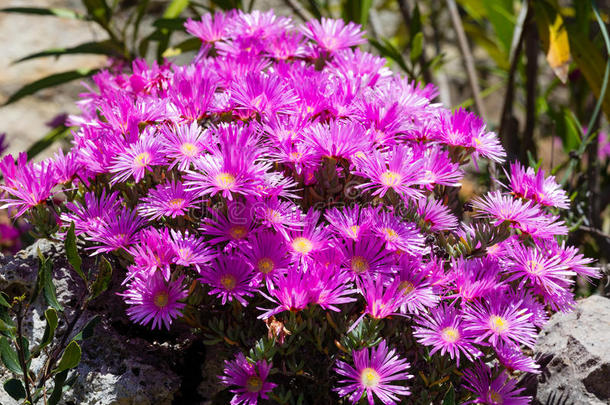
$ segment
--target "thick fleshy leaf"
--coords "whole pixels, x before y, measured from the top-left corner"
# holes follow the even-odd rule
[[[53,16],[65,18],[78,19],[85,19],[82,15],[72,10],[63,8],[49,8],[27,7],[10,7],[0,9],[0,12],[25,14],[45,16]]]
[[[76,272],[85,282],[87,285],[87,278],[84,273],[81,267],[82,265],[82,260],[78,252],[76,242],[75,229],[75,225],[73,221],[66,235],[65,244],[66,255],[70,264]]]
[[[31,54],[17,60],[13,63],[17,63],[37,58],[52,56],[59,57],[64,55],[83,54],[94,54],[116,56],[120,56],[121,52],[113,45],[112,41],[93,42],[88,42],[69,48],[55,48]]]
[[[52,87],[78,79],[89,77],[98,72],[98,69],[91,69],[84,68],[50,75],[35,81],[24,86],[15,93],[11,95],[4,105],[7,105],[15,102],[26,96],[34,94],[43,89]]]
[[[81,349],[79,345],[75,341],[71,341],[68,345],[64,351],[60,360],[57,367],[52,371],[55,374],[76,367],[80,363],[81,355]]]
[[[25,398],[26,394],[22,381],[14,378],[10,378],[12,379],[7,380],[3,385],[5,391],[14,399],[18,401]]]
[[[50,131],[43,137],[34,143],[27,151],[28,160],[33,158],[56,142],[62,139],[67,136],[70,132],[70,127],[66,127],[61,125]]]
[[[0,357],[3,363],[7,369],[14,373],[19,374],[23,372],[20,365],[17,352],[14,349],[9,341],[6,337],[0,337]]]

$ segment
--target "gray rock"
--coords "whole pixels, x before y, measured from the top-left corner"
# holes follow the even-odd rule
[[[558,313],[552,316],[539,338],[535,353],[551,357],[545,371],[538,378],[538,382],[536,400],[543,404],[549,403],[551,396],[557,398],[562,395],[568,399],[568,403],[597,405],[610,404],[610,299],[600,296],[592,296],[579,302],[572,313]]]
[[[91,309],[84,312],[75,328],[76,331],[97,313],[102,317],[92,337],[82,342],[82,358],[77,370],[78,376],[71,390],[65,393],[62,400],[63,404],[102,405],[132,405],[171,404],[181,385],[181,377],[175,372],[174,359],[177,355],[172,347],[153,343],[137,337],[125,335],[118,330],[128,330],[122,302],[113,292],[107,292],[91,304]],[[69,320],[83,288],[77,276],[66,263],[61,245],[42,240],[13,256],[0,256],[0,290],[12,294],[28,292],[35,282],[38,269],[37,249],[47,257],[52,257],[54,263],[53,274],[58,300],[65,307]],[[24,322],[24,333],[33,345],[42,338],[46,323],[44,317],[45,303],[41,296],[31,307]],[[0,388],[0,404],[9,405],[15,402]],[[0,370],[0,385],[12,375],[2,366]],[[36,373],[43,364],[43,358],[39,357],[32,362],[32,368]],[[57,333],[61,335],[65,331],[61,326]],[[52,390],[52,380],[48,388]]]

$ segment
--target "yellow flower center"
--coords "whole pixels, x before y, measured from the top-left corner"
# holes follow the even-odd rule
[[[351,260],[351,268],[355,273],[360,274],[367,272],[369,269],[369,265],[365,258],[361,256],[354,256]]]
[[[220,173],[215,177],[216,183],[216,185],[220,188],[224,190],[228,190],[234,186],[235,182],[235,177],[229,173]]]
[[[264,274],[267,274],[271,272],[274,268],[274,263],[271,259],[267,258],[263,258],[258,261],[257,266],[260,272]]]
[[[402,180],[402,176],[398,173],[389,170],[381,174],[380,178],[381,184],[387,187],[395,187],[400,184],[401,180]]]
[[[405,280],[406,281],[402,281],[399,285],[399,289],[401,289],[402,290],[404,295],[408,295],[409,294],[415,289],[414,285],[410,282]]]
[[[304,255],[308,254],[312,249],[313,251],[313,243],[308,239],[304,237],[298,237],[294,239],[292,243],[292,247],[295,251]]]
[[[392,241],[396,239],[398,235],[396,231],[395,230],[388,227],[382,230],[385,235],[387,241]]]
[[[358,225],[352,225],[348,230],[348,232],[347,232],[350,237],[355,238],[357,237],[360,230],[360,226]]]
[[[459,331],[455,328],[451,327],[445,327],[441,332],[441,336],[444,341],[450,343],[455,343],[460,337]]]
[[[154,295],[153,301],[155,306],[159,308],[163,308],[168,305],[169,299],[168,293],[164,291],[163,291]]]
[[[289,154],[289,158],[293,161],[297,161],[301,159],[302,155],[300,152],[292,152]]]
[[[134,158],[134,165],[140,167],[145,167],[149,165],[151,160],[151,155],[147,152],[143,152],[139,154]]]
[[[178,251],[180,257],[185,260],[189,259],[192,255],[193,251],[189,248],[179,248]]]
[[[529,272],[530,273],[534,275],[538,275],[542,273],[544,269],[543,265],[537,261],[535,260],[529,260],[526,264],[527,268]]]
[[[371,368],[367,367],[362,370],[361,375],[361,384],[368,388],[372,388],[376,387],[379,383],[381,378],[377,371]]]
[[[259,392],[262,388],[263,383],[260,377],[256,376],[249,376],[246,382],[246,390],[249,392],[256,393],[254,392]]]
[[[269,208],[268,210],[267,208],[267,214],[266,216],[269,221],[273,223],[279,223],[281,218],[279,212],[275,210]]]
[[[191,143],[186,142],[182,144],[180,149],[181,151],[185,156],[192,157],[196,156],[200,151],[199,147]]]
[[[169,207],[172,208],[176,209],[178,208],[182,208],[185,202],[185,199],[179,198],[174,198],[168,202]]]
[[[238,240],[243,239],[247,234],[247,229],[243,226],[239,225],[235,225],[231,227],[229,232],[232,238]]]
[[[227,274],[228,275],[223,275],[220,279],[220,281],[222,285],[225,289],[230,291],[234,289],[236,285],[236,279],[233,275]]]
[[[489,394],[491,400],[494,405],[499,405],[504,403],[504,402],[501,395],[497,392],[492,390]]]
[[[499,316],[495,315],[494,315],[490,317],[489,324],[492,330],[496,333],[500,334],[504,332],[504,331],[508,329],[509,325],[507,320]]]

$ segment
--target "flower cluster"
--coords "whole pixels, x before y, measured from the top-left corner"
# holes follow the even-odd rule
[[[289,18],[256,11],[209,14],[186,23],[186,30],[203,41],[197,57],[187,65],[134,63],[131,72],[102,72],[93,77],[98,89],[85,94],[79,104],[83,114],[68,118],[74,129],[73,149],[40,163],[29,163],[24,155],[2,160],[4,207],[14,207],[17,216],[32,215],[34,224],[45,206],[61,231],[73,224],[92,255],[116,254],[129,258],[123,290],[128,316],[138,324],[169,328],[187,307],[207,311],[254,306],[261,323],[304,322],[314,308],[325,314],[316,322],[327,322],[340,315],[344,322],[327,329],[350,337],[364,322],[390,323],[434,354],[450,358],[464,373],[464,389],[475,403],[527,402],[513,378],[515,372],[537,373],[539,368],[524,349],[532,348],[550,310],[567,310],[575,304],[571,290],[575,276],[598,277],[589,260],[561,241],[568,231],[556,212],[570,202],[553,177],[515,163],[510,166],[505,187],[471,199],[472,214],[454,206],[468,163],[504,162],[505,154],[499,140],[476,115],[460,109],[453,112],[434,102],[436,87],[416,84],[388,70],[385,60],[354,47],[364,42],[364,33],[353,23],[324,19],[298,26]],[[389,333],[358,347],[337,349],[333,343],[324,349],[335,365],[333,392],[355,404],[363,397],[392,405],[411,392],[404,383],[412,377],[400,339]],[[272,367],[273,355],[255,357],[238,353],[221,379],[235,395],[232,404],[255,404],[275,388]],[[208,307],[185,302],[197,284],[214,301]],[[293,336],[273,342],[281,346],[297,339]],[[64,203],[51,201],[61,195]]]

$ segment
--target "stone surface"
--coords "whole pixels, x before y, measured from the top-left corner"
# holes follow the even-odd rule
[[[108,291],[91,304],[91,311],[85,311],[76,325],[76,331],[96,314],[100,314],[101,320],[92,337],[82,342],[82,360],[77,369],[78,377],[72,389],[65,393],[61,403],[68,405],[154,405],[170,405],[181,386],[181,378],[176,372],[175,360],[177,348],[136,337],[141,331],[133,331],[124,315],[125,310],[119,297]],[[0,256],[0,290],[10,293],[24,292],[30,289],[36,278],[38,268],[37,249],[46,257],[53,257],[54,264],[53,275],[59,300],[70,318],[82,288],[75,274],[66,264],[61,246],[44,240],[40,240],[32,246],[20,252],[14,257]],[[24,323],[24,333],[31,342],[38,342],[43,335],[45,326],[44,313],[46,306],[40,296],[28,313]],[[15,402],[0,388],[0,404],[9,405]],[[0,384],[12,376],[2,365],[0,369]],[[32,361],[32,369],[37,372],[42,364],[42,357]],[[60,324],[59,335],[63,331]]]
[[[546,404],[552,395],[556,398],[562,395],[572,404],[589,404],[593,405],[610,404],[610,299],[600,296],[592,296],[586,299],[579,301],[574,311],[566,314],[560,313],[553,315],[539,337],[536,353],[548,357],[546,369],[538,378],[538,382],[536,398],[539,403]]]

